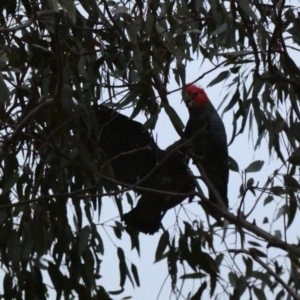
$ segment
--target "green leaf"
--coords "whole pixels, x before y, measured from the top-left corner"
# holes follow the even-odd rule
[[[263,204],[264,206],[268,204],[274,200],[273,196],[267,196],[265,199]]]
[[[249,244],[256,247],[262,247],[260,244],[254,241],[248,241]]]
[[[235,66],[237,67],[230,68],[230,72],[233,74],[237,74],[239,71],[241,67],[242,66]]]
[[[180,279],[199,279],[207,276],[206,274],[199,272],[197,273],[185,274],[180,277]]]
[[[268,218],[266,217],[264,217],[263,222],[263,224],[268,224],[269,222]]]
[[[140,251],[139,236],[139,232],[130,228],[131,227],[126,227],[125,229],[128,234],[129,234],[131,241],[131,249],[136,249],[138,253],[138,255],[140,255]]]
[[[97,299],[106,300],[112,300],[109,296],[109,295],[102,286],[97,286]]]
[[[153,30],[154,18],[153,14],[148,11],[147,16],[146,22],[145,25],[145,31],[147,35],[150,35],[151,34]]]
[[[246,168],[245,172],[248,173],[252,172],[256,172],[260,171],[264,163],[264,161],[258,160],[253,162]]]
[[[159,113],[156,113],[154,114],[145,122],[143,126],[145,130],[151,129],[151,130],[155,129],[155,128],[158,118]]]
[[[223,23],[223,24],[216,29],[216,30],[211,33],[212,36],[221,34],[222,33],[226,31],[228,26],[227,23]]]
[[[246,275],[245,273],[246,278],[250,278],[252,277],[253,265],[253,260],[249,257],[245,258],[243,255],[243,259],[246,266]]]
[[[134,89],[131,90],[128,94],[124,100],[117,105],[116,109],[120,109],[127,105],[132,103],[138,97],[140,93],[140,86],[136,85],[135,85]]]
[[[122,233],[119,227],[118,226],[114,226],[111,228],[113,228],[115,235],[118,239],[121,239]]]
[[[205,280],[200,286],[196,293],[189,299],[192,300],[197,300],[202,299],[202,295],[205,290],[207,287],[207,283]]]
[[[156,29],[159,34],[163,34],[167,32],[165,28],[164,28],[158,24],[155,24]]]
[[[4,298],[8,297],[6,296],[9,295],[10,295],[12,291],[13,283],[13,278],[7,273],[5,273],[3,283],[4,293],[5,297]]]
[[[133,61],[136,68],[140,75],[141,74],[142,74],[144,69],[143,68],[143,63],[142,54],[138,47],[134,47],[133,52]]]
[[[267,300],[267,299],[263,290],[261,289],[259,289],[255,287],[253,287],[254,293],[258,299],[259,300]]]
[[[228,105],[224,108],[223,113],[223,114],[228,111],[232,109],[236,103],[240,100],[240,92],[238,86],[230,101]]]
[[[17,232],[18,231],[14,230],[10,233],[7,244],[7,254],[13,265],[16,266],[20,263],[21,253],[21,247]]]
[[[118,246],[117,252],[119,260],[119,264],[120,278],[120,285],[123,289],[127,275],[129,275],[127,266],[125,260],[125,256],[123,251],[124,250],[119,247]]]
[[[253,253],[259,257],[267,258],[265,257],[267,257],[266,253],[261,251],[256,248],[254,248],[250,247],[249,250],[249,251]]]
[[[285,194],[285,189],[283,187],[279,186],[275,186],[271,187],[271,190],[270,190],[274,195],[279,196],[283,194]]]
[[[224,71],[222,72],[214,79],[208,84],[208,87],[212,86],[224,80],[229,77],[230,73],[230,71]]]
[[[276,216],[275,221],[277,220],[282,216],[283,216],[287,213],[288,209],[286,204],[285,204],[279,208]]]
[[[184,126],[180,118],[174,109],[169,104],[165,104],[164,107],[165,111],[169,117],[172,123],[174,123],[179,129],[183,130]]]
[[[0,71],[1,71],[6,67],[8,62],[8,58],[5,52],[1,52],[3,53],[0,53]],[[14,71],[16,73],[21,73],[21,70],[17,68],[11,68],[11,71]]]
[[[124,6],[119,6],[117,7],[112,10],[113,15],[114,14],[125,13],[127,13],[129,9]]]
[[[174,239],[173,239],[168,256],[168,267],[169,273],[171,277],[171,282],[173,290],[174,289],[176,285],[177,279],[177,264],[176,266],[177,260],[178,258],[177,253],[175,250],[174,243]]]
[[[50,9],[55,12],[58,13],[59,9],[58,1],[56,0],[50,0]]]
[[[103,242],[100,235],[99,234],[99,233],[94,223],[91,226],[92,232],[93,242],[95,244],[95,248],[97,252],[102,253],[100,254],[104,255],[104,247]]]
[[[200,47],[199,45],[201,53],[204,58],[210,59],[210,57],[209,53],[206,48],[200,45]]]
[[[0,210],[0,226],[7,220],[8,216],[7,210]]]
[[[217,255],[215,259],[215,262],[218,268],[220,267],[224,257],[224,254],[221,253]]]
[[[168,245],[169,241],[169,235],[168,231],[165,231],[161,236],[159,241],[158,244],[155,255],[155,262],[159,260],[163,254],[165,250]]]
[[[119,289],[121,290],[109,291],[109,294],[114,295],[119,295],[124,292],[124,288]]]
[[[288,174],[283,175],[284,179],[285,186],[294,190],[298,190],[300,187],[300,186],[297,180],[292,176]]]
[[[288,160],[291,164],[299,166],[300,164],[300,147],[298,147],[292,154],[289,158]]]
[[[87,247],[91,232],[90,228],[88,225],[81,229],[79,236],[79,242],[78,251],[78,255],[80,255],[85,251],[86,247]]]
[[[232,272],[229,272],[228,274],[228,278],[230,283],[232,287],[236,288],[237,280],[238,278],[236,274]]]
[[[285,294],[284,290],[281,290],[277,295],[275,299],[276,300],[280,300],[284,299]]]
[[[249,2],[242,0],[237,0],[240,7],[249,17],[253,18],[253,21],[254,19],[257,24],[259,21],[258,17],[255,14],[251,8],[249,4]]]
[[[64,283],[63,276],[58,266],[57,265],[50,262],[48,264],[48,272],[51,280],[56,291],[59,292],[63,289]]]
[[[228,156],[228,166],[230,170],[235,172],[239,172],[239,167],[236,161],[230,156]]]
[[[245,188],[243,184],[241,184],[239,190],[240,195],[243,196],[245,193]]]
[[[133,207],[133,200],[131,194],[128,192],[126,192],[126,196],[128,204],[129,204],[132,210]]]
[[[288,214],[288,222],[287,227],[288,227],[292,224],[296,214],[298,207],[297,200],[293,192],[290,192],[289,195],[290,196],[289,199]]]
[[[139,288],[140,284],[140,283],[137,269],[135,265],[133,264],[131,264],[131,270],[136,283]]]
[[[254,180],[255,179],[252,178],[248,179],[248,180],[246,184],[247,188],[249,188],[253,187],[254,181]]]
[[[8,103],[9,101],[9,90],[6,85],[4,81],[4,79],[2,73],[0,73],[0,103],[3,104]]]
[[[65,10],[68,16],[72,23],[73,24],[77,23],[76,22],[76,10],[75,5],[73,0],[61,0],[61,4],[64,9],[65,7]]]
[[[243,294],[245,291],[247,287],[247,282],[244,276],[241,276],[237,278],[236,282],[236,286],[234,290],[234,293],[233,298],[236,299],[240,299]]]
[[[11,189],[15,184],[18,181],[19,177],[19,173],[17,172],[13,172],[8,179],[5,180],[5,183],[3,187],[2,193],[3,195],[6,194],[6,193],[11,191]]]
[[[26,223],[24,224],[23,225],[22,239],[21,248],[21,257],[23,261],[27,260],[31,256],[33,248],[34,242],[34,240],[31,234],[31,229],[29,224],[27,223]]]
[[[82,267],[85,273],[85,276],[83,276],[83,280],[86,286],[91,286],[93,285],[95,281],[94,270],[94,266],[95,262],[94,257],[92,253],[91,248],[87,248],[82,255],[83,262],[83,266]]]

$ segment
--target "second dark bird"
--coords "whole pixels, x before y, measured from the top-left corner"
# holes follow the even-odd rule
[[[180,151],[174,150],[173,144],[165,150],[161,150],[154,140],[149,131],[145,130],[141,123],[134,121],[123,115],[105,106],[99,106],[96,110],[96,115],[99,126],[99,132],[97,141],[106,154],[113,170],[115,180],[125,187],[134,186],[132,189],[140,195],[137,205],[129,212],[123,215],[122,219],[126,225],[141,232],[145,233],[152,234],[159,230],[162,219],[167,210],[174,207],[187,198],[186,194],[193,192],[195,188],[193,181],[188,171],[184,156]],[[163,194],[169,191],[172,195]],[[147,190],[140,189],[145,187]]]

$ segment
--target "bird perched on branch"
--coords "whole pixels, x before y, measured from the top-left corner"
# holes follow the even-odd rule
[[[189,111],[190,116],[185,129],[185,134],[187,139],[191,139],[196,154],[209,180],[218,192],[226,207],[228,207],[227,188],[229,174],[228,161],[228,155],[227,140],[224,125],[216,110],[211,103],[203,89],[194,85],[189,85],[186,89],[185,103]],[[209,190],[209,197],[212,202],[217,203],[216,198],[213,192]]]
[[[120,185],[126,188],[131,186],[134,191],[141,195],[135,208],[123,215],[122,219],[126,225],[139,231],[145,233],[152,234],[159,230],[163,216],[167,210],[174,207],[187,198],[189,193],[192,193],[195,189],[194,183],[189,173],[188,168],[182,153],[172,145],[165,150],[161,150],[154,140],[149,131],[145,130],[142,124],[131,119],[107,107],[101,105],[96,108],[96,114],[99,130],[97,141],[105,153],[114,173],[114,180],[118,181]]]

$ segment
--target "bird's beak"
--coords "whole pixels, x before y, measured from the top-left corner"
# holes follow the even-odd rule
[[[193,105],[193,97],[189,94],[187,92],[183,98],[184,101],[187,107],[192,107]]]

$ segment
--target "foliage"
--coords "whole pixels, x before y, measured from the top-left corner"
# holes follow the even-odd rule
[[[92,105],[104,101],[118,109],[132,107],[132,118],[144,112],[147,116],[146,129],[154,128],[161,111],[165,111],[179,133],[183,124],[167,98],[176,90],[169,90],[169,81],[174,78],[180,89],[186,85],[186,66],[189,62],[208,61],[214,65],[210,71],[195,76],[194,83],[213,71],[216,75],[210,86],[226,81],[228,93],[224,97],[224,113],[231,113],[233,117],[233,133],[229,140],[234,145],[237,136],[248,132],[256,138],[255,150],[266,140],[271,154],[275,153],[283,164],[271,174],[265,175],[264,185],[251,177],[253,172],[261,172],[264,162],[259,160],[252,163],[241,173],[240,200],[234,214],[208,203],[228,221],[220,234],[220,228],[195,218],[183,224],[178,220],[180,230],[171,233],[164,232],[159,242],[155,259],[167,263],[175,298],[201,299],[202,295],[216,299],[239,299],[246,295],[254,299],[265,299],[269,293],[275,299],[300,299],[299,270],[300,249],[294,244],[299,241],[289,231],[295,223],[299,204],[299,128],[300,70],[295,60],[300,44],[300,9],[283,1],[157,0],[145,1],[47,0],[41,2],[22,0],[2,0],[0,4],[0,69],[1,190],[0,223],[0,246],[3,289],[2,293],[5,299],[46,299],[51,289],[46,279],[49,275],[57,299],[69,299],[75,294],[81,299],[110,299],[123,292],[126,281],[135,286],[140,286],[138,271],[134,263],[129,263],[121,246],[116,249],[119,266],[120,290],[108,293],[99,282],[102,261],[105,257],[105,246],[98,227],[103,227],[101,209],[105,205],[104,196],[113,196],[121,216],[123,212],[123,198],[132,196],[105,179],[110,171],[100,146],[89,142],[96,129]],[[109,224],[118,240],[127,233],[130,237],[133,247],[139,252],[139,237],[117,221]],[[181,282],[195,281],[196,290],[190,290],[187,296],[180,293]],[[249,216],[264,207],[264,224],[256,224]],[[231,158],[230,165],[233,171],[240,171],[237,163]],[[224,247],[219,245],[232,237],[234,242]],[[272,225],[279,222],[281,228],[273,232]],[[182,274],[178,273],[180,264],[186,271]],[[242,257],[238,264],[234,262],[238,257]]]

